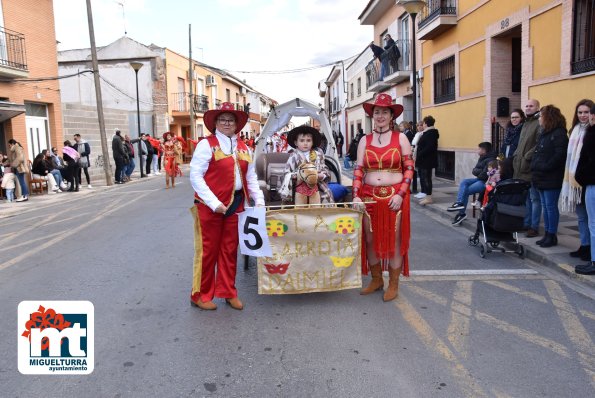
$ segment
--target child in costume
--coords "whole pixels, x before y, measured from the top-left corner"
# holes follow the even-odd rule
[[[493,160],[488,163],[487,172],[488,178],[485,184],[485,190],[483,199],[482,204],[482,208],[485,207],[488,201],[490,192],[494,189],[501,178],[500,167],[500,161],[496,160]]]
[[[1,186],[6,192],[7,202],[14,202],[15,179],[16,179],[15,175],[10,167],[6,167],[4,170],[4,174],[2,177],[2,181]]]
[[[313,127],[302,125],[291,130],[287,135],[287,142],[294,149],[287,161],[285,172],[289,177],[296,194],[296,204],[309,203],[333,203],[334,199],[328,185],[331,175],[328,168],[325,163],[324,155],[323,151],[319,148],[322,138],[320,133]],[[315,166],[317,174],[317,184],[310,186],[298,176],[298,171],[303,163],[310,163]],[[304,197],[309,198],[315,197],[314,201],[309,201],[303,202]]]

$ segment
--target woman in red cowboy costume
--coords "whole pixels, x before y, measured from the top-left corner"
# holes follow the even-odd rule
[[[393,130],[393,122],[403,111],[403,106],[392,103],[391,95],[379,94],[373,103],[364,103],[363,107],[367,115],[373,119],[374,127],[372,133],[361,139],[358,148],[357,164],[354,168],[353,191],[353,202],[373,202],[365,205],[370,217],[364,217],[365,254],[362,258],[362,273],[366,275],[369,267],[373,279],[360,293],[364,295],[380,290],[384,287],[382,272],[383,268],[389,272],[389,285],[383,296],[383,301],[389,301],[398,297],[398,286],[400,273],[408,277],[408,256],[410,228],[409,186],[413,176],[414,165],[411,146],[406,136],[398,130]]]
[[[239,133],[248,120],[248,113],[236,110],[232,103],[224,102],[220,109],[207,111],[204,115],[204,123],[212,135],[201,140],[196,147],[190,166],[190,180],[195,192],[195,205],[192,209],[195,221],[195,249],[193,283],[190,303],[204,310],[214,310],[218,307],[212,301],[214,297],[224,298],[231,307],[238,310],[243,309],[243,303],[238,299],[235,284],[238,238],[238,212],[244,211],[244,206],[250,196],[255,202],[256,206],[264,206],[264,197],[259,187],[251,152],[243,141],[239,139]]]
[[[163,152],[166,184],[166,189],[168,189],[170,185],[170,178],[172,188],[175,188],[175,178],[182,175],[179,165],[179,157],[182,152],[182,148],[180,143],[174,139],[174,135],[170,132],[166,132],[163,136],[164,142],[163,146],[164,148],[164,154]]]

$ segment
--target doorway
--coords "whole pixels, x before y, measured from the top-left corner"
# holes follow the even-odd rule
[[[27,137],[28,158],[32,161],[43,149],[48,149],[50,145],[49,126],[47,114],[47,106],[43,104],[30,103],[26,102],[25,105],[25,117]]]
[[[522,30],[522,26],[518,25],[497,36],[493,37],[491,43],[491,81],[489,82],[491,91],[491,105],[489,111],[489,115],[495,117],[500,124],[504,125],[508,122],[510,113],[513,109],[521,107],[521,92],[522,82],[521,78],[522,70],[522,47],[521,43]],[[498,107],[498,99],[502,99]],[[508,106],[504,105],[508,102]]]

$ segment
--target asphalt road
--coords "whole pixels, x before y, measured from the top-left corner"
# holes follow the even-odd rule
[[[64,194],[66,201],[0,220],[0,395],[4,397],[56,396],[125,397],[131,396],[318,397],[372,396],[377,397],[590,397],[595,395],[595,294],[587,288],[580,294],[560,280],[517,256],[494,253],[481,260],[478,248],[468,246],[466,233],[416,209],[412,215],[413,233],[411,255],[411,270],[425,272],[402,282],[399,300],[383,304],[380,293],[363,297],[356,290],[288,296],[258,296],[254,263],[247,272],[240,268],[236,282],[246,310],[238,312],[220,303],[218,311],[204,312],[189,306],[193,252],[191,207],[193,191],[185,177],[175,190],[163,190],[163,179],[156,179],[120,186],[82,197]],[[86,376],[47,376],[21,375],[17,368],[17,305],[24,300],[90,300],[95,306],[95,371]]]

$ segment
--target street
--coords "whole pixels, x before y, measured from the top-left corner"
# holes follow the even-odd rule
[[[189,306],[192,271],[193,244],[191,215],[192,191],[186,174],[174,189],[165,190],[163,177],[99,190],[90,195],[61,194],[65,200],[0,220],[0,327],[0,374],[1,396],[12,397],[80,395],[98,397],[160,396],[289,397],[483,397],[586,397],[595,396],[595,310],[593,289],[585,288],[582,295],[538,266],[514,255],[493,253],[482,260],[478,248],[468,246],[466,230],[456,229],[414,205],[412,211],[411,278],[402,280],[399,299],[383,304],[381,293],[361,297],[357,290],[299,295],[258,296],[254,260],[246,272],[241,261],[238,266],[237,286],[245,311],[235,311],[217,299],[218,309],[209,313]],[[24,300],[90,300],[95,306],[95,368],[92,374],[81,376],[36,376],[20,374],[17,368],[17,305]]]

